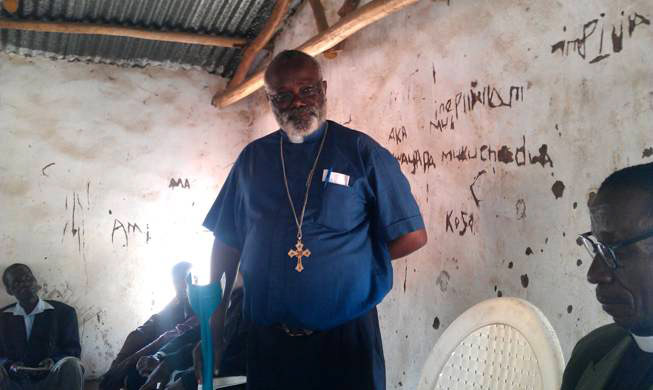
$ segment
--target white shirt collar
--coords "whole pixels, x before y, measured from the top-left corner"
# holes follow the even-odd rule
[[[632,333],[633,338],[641,350],[648,353],[653,353],[653,336],[640,336],[633,334]]]
[[[47,302],[39,298],[39,300],[37,304],[31,313],[27,314],[24,310],[22,306],[18,303],[12,308],[7,309],[6,312],[11,313],[16,316],[21,316],[25,317],[32,316],[42,313],[47,310],[54,310],[54,307]]]

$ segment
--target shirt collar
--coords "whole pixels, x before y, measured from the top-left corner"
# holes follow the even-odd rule
[[[653,336],[640,336],[633,334],[632,335],[634,340],[642,351],[649,353],[653,353]]]
[[[24,316],[22,317],[33,316],[42,313],[47,310],[54,310],[54,307],[47,302],[39,298],[39,300],[37,304],[31,313],[27,314],[24,310],[22,306],[18,303],[12,308],[5,310],[11,313],[16,316]]]

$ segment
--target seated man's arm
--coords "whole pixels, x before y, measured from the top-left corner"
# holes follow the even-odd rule
[[[65,357],[81,357],[81,346],[79,336],[79,330],[77,317],[75,309],[71,307],[66,307],[61,312],[58,319],[59,323],[59,342],[55,351],[55,352],[51,358],[56,362]]]
[[[193,366],[193,350],[197,342],[198,341],[186,344],[176,351],[175,352],[165,356],[164,360],[168,368],[172,370],[184,370],[189,368]]]
[[[151,335],[145,333],[143,327],[147,324],[153,322],[153,315],[144,325],[130,332],[126,338],[120,351],[113,362],[112,367],[122,362],[139,350],[151,342],[153,338]]]
[[[200,339],[200,330],[199,326],[194,326],[194,327],[174,338],[160,349],[157,354],[161,356],[167,356],[176,352],[183,348],[188,344],[196,344]]]
[[[135,364],[140,356],[135,353],[148,344],[144,334],[139,327],[128,335],[119,353],[111,364],[110,368],[102,377],[99,387],[102,390],[118,390],[122,387],[128,368]]]
[[[192,366],[192,350],[200,339],[200,331],[198,326],[197,326],[176,337],[165,345],[153,355],[143,356],[139,358],[136,367],[142,377],[150,374],[155,367],[165,360],[172,369],[188,368]],[[188,352],[188,356],[183,357],[183,351]],[[186,359],[178,363],[176,362],[181,359]]]

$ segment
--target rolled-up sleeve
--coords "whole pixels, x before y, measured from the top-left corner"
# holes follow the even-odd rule
[[[377,230],[381,233],[383,238],[388,242],[392,241],[408,233],[425,228],[424,222],[416,201],[411,191],[410,184],[401,171],[397,161],[390,152],[375,142],[371,147],[370,156],[371,167],[368,179],[374,195],[374,203],[372,208],[373,218],[377,225]]]

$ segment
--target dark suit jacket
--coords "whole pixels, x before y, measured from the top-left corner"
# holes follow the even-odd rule
[[[169,367],[175,370],[183,370],[193,366],[193,361],[192,353],[194,348],[200,340],[200,329],[199,325],[197,325],[180,335],[176,337],[162,347],[159,351],[165,354],[165,359]]]
[[[581,339],[575,346],[564,373],[561,390],[600,390],[606,388],[625,354],[635,342],[629,332],[615,324],[611,324],[596,329]],[[653,385],[649,388],[653,390]]]
[[[176,325],[183,323],[192,315],[190,309],[186,310],[186,304],[177,302],[176,298],[171,302],[160,312],[151,316],[145,323],[130,333],[127,337],[120,351],[111,365],[112,368],[153,342],[161,335],[167,331],[174,329]],[[154,354],[162,345],[155,345],[145,353],[140,354],[141,356]]]
[[[50,358],[56,362],[65,357],[70,356],[79,358],[81,354],[77,316],[74,308],[58,301],[48,300],[46,302],[53,306],[55,310],[48,310],[36,315],[32,329],[31,337],[27,341],[24,317],[4,312],[7,309],[14,307],[16,303],[0,309],[0,360],[5,360],[6,369],[14,362],[21,362],[28,366],[36,366],[45,359]]]

